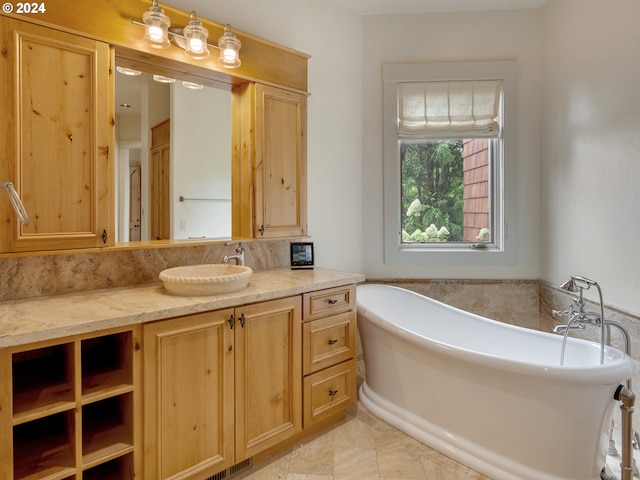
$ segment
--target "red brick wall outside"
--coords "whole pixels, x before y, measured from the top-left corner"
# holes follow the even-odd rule
[[[463,237],[464,241],[477,242],[476,238],[482,228],[489,228],[489,186],[488,139],[464,140],[463,149],[464,162],[463,166],[464,196],[464,230]]]

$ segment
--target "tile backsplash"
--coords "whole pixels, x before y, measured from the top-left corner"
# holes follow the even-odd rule
[[[220,263],[226,254],[234,253],[236,246],[221,243],[183,246],[166,246],[155,248],[117,248],[99,252],[87,252],[10,257],[0,258],[0,301],[77,292],[89,290],[131,286],[157,282],[160,271],[176,266],[209,263]],[[246,264],[256,270],[281,267],[289,265],[289,241],[285,240],[244,242]]]

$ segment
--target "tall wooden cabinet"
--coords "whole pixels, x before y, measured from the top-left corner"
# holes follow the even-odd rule
[[[233,204],[234,224],[233,235],[240,237],[269,238],[307,236],[307,156],[306,147],[307,99],[305,94],[257,83],[250,83],[234,89],[234,108],[238,117],[236,140],[242,147],[235,154],[238,160],[234,162]],[[252,199],[252,203],[245,200]]]
[[[30,219],[28,227],[19,222],[4,191],[0,191],[0,217],[4,226],[0,233],[0,252],[14,252],[109,246],[114,244],[113,219],[113,95],[112,54],[108,44],[71,34],[0,16],[0,111],[0,131],[3,135],[0,153],[0,182],[12,182],[22,199]]]
[[[301,371],[301,297],[291,297],[246,306],[192,315],[144,325],[145,429],[145,479],[202,479],[240,462],[299,433],[302,428]]]

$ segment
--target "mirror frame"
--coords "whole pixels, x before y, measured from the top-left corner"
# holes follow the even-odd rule
[[[232,239],[253,239],[251,214],[252,194],[252,138],[242,138],[242,132],[252,132],[254,96],[251,84],[262,83],[280,87],[307,95],[307,72],[309,55],[274,43],[235,29],[236,36],[242,41],[241,58],[242,64],[239,68],[230,70],[218,65],[216,54],[205,60],[195,60],[187,57],[182,49],[174,45],[165,50],[154,49],[142,40],[144,29],[131,21],[139,20],[150,5],[150,0],[93,0],[89,2],[79,2],[75,0],[47,0],[46,12],[30,17],[13,13],[6,15],[15,19],[49,27],[101,41],[109,44],[112,52],[110,63],[111,67],[110,92],[103,92],[114,98],[114,77],[116,61],[121,65],[147,71],[152,70],[158,73],[180,79],[186,79],[209,86],[231,88],[232,96]],[[205,240],[153,240],[120,244],[108,248],[136,248],[160,245],[184,245],[192,243],[220,243],[216,241]],[[187,25],[190,12],[172,7],[162,2],[162,7],[170,18],[173,25]],[[224,32],[224,24],[199,17],[212,39],[217,39]],[[112,111],[112,126],[115,119]]]

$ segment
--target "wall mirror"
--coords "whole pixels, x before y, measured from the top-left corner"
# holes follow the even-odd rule
[[[152,67],[146,66],[142,68],[118,60],[115,76],[115,112],[116,116],[115,139],[116,161],[115,175],[116,221],[116,242],[167,240],[230,239],[232,226],[231,176],[232,142],[232,123],[231,86],[219,82],[204,86],[195,79],[186,77],[174,78],[165,72],[161,75],[154,75]]]

